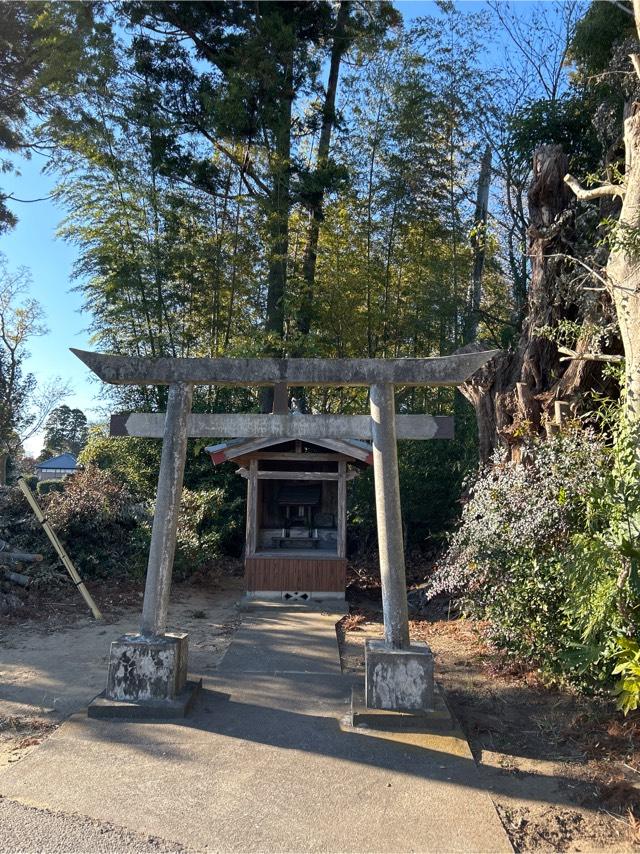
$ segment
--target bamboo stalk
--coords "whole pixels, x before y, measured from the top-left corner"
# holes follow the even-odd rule
[[[24,478],[20,477],[18,481],[18,485],[25,496],[36,517],[40,523],[70,576],[90,609],[95,619],[102,620],[103,616],[97,606],[58,538],[56,533],[51,527]]]

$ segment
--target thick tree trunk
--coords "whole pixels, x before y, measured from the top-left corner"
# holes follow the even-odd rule
[[[625,356],[626,394],[626,414],[630,422],[640,426],[640,258],[636,246],[635,236],[640,228],[640,103],[632,106],[632,113],[625,121],[625,145],[627,168],[625,179],[625,193],[617,228],[616,239],[608,261],[606,272],[611,294],[616,310]]]
[[[546,423],[551,420],[555,399],[567,400],[577,408],[583,387],[589,387],[599,366],[591,362],[569,363],[561,361],[556,344],[539,334],[541,327],[555,328],[561,320],[579,320],[578,307],[563,296],[562,280],[574,273],[571,263],[561,256],[567,254],[573,243],[573,210],[569,207],[570,195],[563,179],[569,163],[560,145],[546,145],[534,152],[533,179],[528,195],[529,219],[529,251],[531,275],[527,309],[520,338],[514,351],[502,353],[460,390],[476,409],[481,459],[485,463],[497,447],[502,446],[517,458],[524,433],[544,433]]]
[[[320,226],[323,218],[323,205],[325,189],[325,182],[322,178],[322,172],[328,167],[331,138],[336,116],[335,107],[340,66],[347,44],[345,32],[345,26],[348,19],[351,4],[350,0],[342,0],[339,7],[334,31],[327,88],[322,113],[322,125],[319,138],[316,162],[316,173],[320,180],[320,185],[309,203],[309,225],[302,263],[303,293],[298,320],[298,329],[301,335],[308,335],[312,322],[314,287]]]
[[[290,191],[291,157],[291,134],[294,93],[292,80],[294,53],[292,44],[288,61],[289,91],[287,97],[283,91],[280,114],[271,166],[272,186],[266,207],[268,238],[268,281],[265,328],[268,337],[266,351],[267,355],[282,356],[285,332],[285,303],[287,287],[289,239],[289,217],[291,205]],[[266,413],[272,412],[273,392],[272,387],[264,387],[260,393],[261,412]]]
[[[322,172],[328,168],[331,139],[336,119],[336,98],[341,61],[347,47],[346,24],[350,14],[351,0],[342,0],[338,9],[333,37],[328,79],[322,114],[322,123],[318,144],[315,170],[318,187],[309,201],[309,222],[302,262],[302,288],[301,301],[297,319],[297,329],[300,339],[300,345],[312,328],[318,244],[323,213],[326,179]],[[306,390],[302,387],[294,390],[301,411],[306,412]],[[302,346],[299,345],[297,355],[303,355]]]
[[[636,434],[636,441],[640,458],[640,252],[637,246],[637,236],[640,231],[640,103],[636,102],[625,107],[624,133],[625,155],[625,173],[623,186],[606,185],[585,191],[570,175],[566,175],[566,182],[576,194],[579,199],[612,198],[622,197],[622,205],[606,269],[606,281],[615,309],[624,351],[625,363],[626,395],[625,408],[627,420]],[[633,0],[636,30],[640,39],[640,0]],[[640,54],[631,54],[630,58],[636,74],[640,79]]]
[[[272,178],[273,184],[267,208],[269,243],[268,274],[268,284],[265,328],[276,340],[284,338],[284,302],[286,293],[289,237],[291,131],[292,100],[287,100],[284,104],[275,152]]]
[[[472,237],[473,259],[472,279],[470,286],[464,332],[464,343],[468,344],[476,340],[478,327],[482,297],[482,281],[486,255],[486,233],[490,184],[491,180],[491,168],[492,152],[490,146],[487,146],[482,159],[479,177],[474,220],[474,232]]]

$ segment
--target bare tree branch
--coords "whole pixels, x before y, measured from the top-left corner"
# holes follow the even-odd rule
[[[546,257],[552,258],[558,258],[571,261],[580,265],[605,286],[604,289],[608,290],[611,286],[611,283],[593,268],[577,257],[563,253],[555,253]]]
[[[20,444],[24,444],[29,439],[41,430],[52,411],[61,404],[63,400],[71,394],[72,390],[70,385],[59,377],[55,377],[41,385],[33,396],[31,403],[31,416],[32,420],[28,428],[19,436]]]
[[[632,18],[634,14],[632,9],[627,5],[619,0],[608,0],[611,4],[620,10],[631,16]]]
[[[620,363],[624,362],[624,356],[612,354],[586,353],[579,353],[569,348],[562,346],[558,346],[558,352],[565,354],[565,356],[560,358],[560,362],[567,361],[590,361],[612,363]]]
[[[50,194],[46,196],[32,199],[26,199],[18,198],[12,194],[7,195],[3,195],[2,198],[8,200],[20,203],[34,203],[48,200],[52,198],[52,195]]]
[[[568,185],[578,199],[582,201],[587,201],[603,197],[616,197],[623,198],[625,193],[625,188],[621,185],[607,184],[590,189],[583,188],[579,182],[571,175],[567,174],[564,178],[564,182]]]

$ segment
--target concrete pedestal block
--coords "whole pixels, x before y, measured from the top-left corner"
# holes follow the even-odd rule
[[[389,647],[383,640],[367,640],[365,646],[365,691],[367,708],[403,712],[420,713],[434,709],[434,672],[432,652],[426,643],[418,642],[405,649],[396,649]]]
[[[171,700],[183,691],[187,679],[188,635],[183,633],[169,633],[159,637],[146,638],[139,635],[124,635],[111,644],[107,686],[105,695],[108,700],[138,702],[142,701]]]
[[[158,637],[146,637],[131,634],[123,636],[111,644],[110,657],[106,691],[92,702],[88,711],[89,717],[104,718],[162,718],[183,717],[188,711],[203,681],[187,682],[188,636],[182,633],[168,633]]]

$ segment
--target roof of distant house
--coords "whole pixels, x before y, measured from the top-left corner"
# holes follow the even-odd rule
[[[76,459],[71,453],[65,453],[36,464],[35,468],[47,470],[52,469],[65,469],[74,470],[78,468],[78,464]]]

